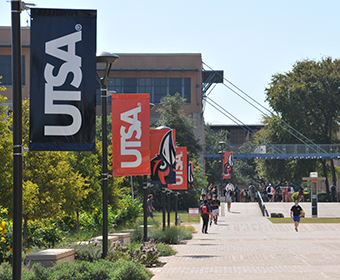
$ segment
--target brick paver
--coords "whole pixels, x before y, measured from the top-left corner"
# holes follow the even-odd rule
[[[205,279],[209,278],[218,279],[304,279],[312,280],[331,279],[340,279],[340,224],[300,224],[299,232],[295,232],[293,224],[273,224],[261,215],[257,203],[233,203],[231,213],[226,212],[224,217],[220,217],[219,223],[209,228],[209,234],[201,234],[200,225],[194,225],[199,232],[185,245],[175,245],[174,247],[178,252],[176,256],[166,257],[167,263],[164,267],[153,269],[154,280],[169,279]]]

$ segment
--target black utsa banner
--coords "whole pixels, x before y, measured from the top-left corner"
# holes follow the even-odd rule
[[[96,10],[43,9],[31,8],[32,21],[31,26],[31,46],[30,115],[30,150],[52,151],[72,151],[91,150],[95,149],[96,81]]]

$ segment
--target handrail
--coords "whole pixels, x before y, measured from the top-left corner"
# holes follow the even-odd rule
[[[264,203],[262,199],[261,195],[259,191],[257,191],[258,197],[258,203],[263,216],[265,217],[266,216],[268,217],[269,216]]]

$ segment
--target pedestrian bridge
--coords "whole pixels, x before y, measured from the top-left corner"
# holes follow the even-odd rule
[[[299,144],[274,144],[258,145],[248,144],[246,150],[249,152],[242,152],[242,147],[245,147],[245,145],[237,147],[238,146],[228,146],[231,148],[227,151],[234,151],[234,159],[299,159],[340,159],[340,144],[321,144],[317,145]],[[204,157],[206,159],[220,159],[222,154],[205,154]]]

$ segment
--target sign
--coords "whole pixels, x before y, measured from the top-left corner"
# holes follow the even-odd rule
[[[113,170],[113,176],[151,175],[150,162],[150,150],[149,152],[150,142],[149,130],[150,124],[150,94],[114,94],[112,97],[112,118]]]
[[[223,179],[230,179],[233,172],[233,165],[234,153],[232,152],[224,152],[223,167]]]
[[[318,172],[310,172],[310,177],[318,177]]]
[[[150,138],[151,178],[151,184],[163,184],[163,185],[176,183],[176,175],[175,171],[176,163],[175,138],[175,130],[169,129],[151,129],[150,132]]]
[[[96,82],[96,10],[43,9],[31,8],[32,23],[31,28],[31,44],[30,49],[31,53],[30,108],[30,150],[59,151],[95,150]]]
[[[176,147],[176,170],[175,168],[176,176],[176,184],[170,184],[168,185],[168,189],[173,190],[187,190],[188,188],[188,182],[187,177],[188,173],[187,170],[188,166],[187,159],[187,147]]]

